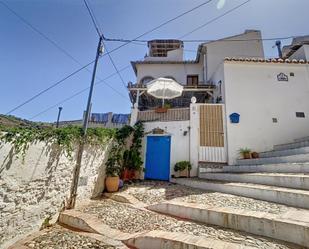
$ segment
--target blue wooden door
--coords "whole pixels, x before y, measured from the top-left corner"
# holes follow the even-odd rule
[[[146,162],[146,167],[145,177],[146,179],[163,180],[168,181],[170,174],[170,148],[171,136],[148,136],[147,139]]]

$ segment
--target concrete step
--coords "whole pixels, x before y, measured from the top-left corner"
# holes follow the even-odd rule
[[[102,222],[95,216],[72,210],[66,210],[60,214],[59,219],[60,223],[73,228],[90,233],[95,233],[106,236],[109,239],[120,241],[132,248],[147,249],[167,248],[200,249],[209,249],[213,248],[220,249],[226,249],[230,248],[241,249],[254,249],[255,247],[241,245],[236,242],[235,243],[227,242],[210,238],[197,236],[175,232],[176,233],[165,231],[159,231],[155,230],[129,234],[110,227]],[[114,247],[120,249],[122,247]]]
[[[222,168],[220,172],[229,173],[260,173],[264,172],[275,173],[309,173],[309,163],[283,163],[281,164],[275,164],[257,165],[231,166],[226,166]],[[200,169],[200,174],[208,171],[203,171],[203,169]]]
[[[300,154],[296,155],[285,156],[269,157],[265,158],[249,159],[241,159],[237,160],[237,165],[255,165],[270,164],[289,163],[305,162],[309,162],[309,154]]]
[[[171,248],[180,249],[226,249],[230,248],[237,249],[256,249],[256,247],[246,246],[240,245],[236,243],[232,243],[219,240],[216,240],[208,238],[201,238],[201,237],[188,234],[172,232],[160,231],[150,231],[124,241],[130,248],[147,249]]]
[[[281,150],[276,150],[264,152],[259,153],[260,158],[278,157],[294,155],[305,154],[309,153],[309,147],[303,147],[295,149]]]
[[[309,175],[303,174],[294,174],[272,173],[200,173],[199,178],[210,180],[215,180],[233,182],[251,183],[258,184],[288,188],[300,189],[309,190]]]
[[[303,141],[293,142],[289,143],[276,145],[274,146],[274,150],[283,150],[294,149],[304,147],[308,147],[309,145],[309,141],[307,140]]]
[[[309,209],[309,191],[271,186],[255,184],[243,183],[236,182],[234,183],[222,181],[213,181],[201,179],[193,178],[181,179],[177,179],[171,179],[171,181],[178,184],[200,189],[231,194],[263,200],[282,204],[290,206],[302,208]]]
[[[275,214],[251,211],[239,210],[228,208],[208,207],[200,204],[171,201],[150,206],[148,209],[161,213],[185,219],[219,226],[231,229],[239,230],[257,235],[265,236],[297,244],[301,246],[309,246],[309,211],[291,208],[285,213]]]

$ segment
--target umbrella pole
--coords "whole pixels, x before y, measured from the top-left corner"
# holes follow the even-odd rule
[[[164,107],[165,101],[164,97],[162,100],[162,107]]]

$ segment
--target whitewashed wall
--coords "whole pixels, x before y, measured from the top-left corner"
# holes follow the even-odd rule
[[[238,150],[243,147],[247,147],[259,152],[270,150],[277,144],[291,142],[295,139],[309,135],[309,69],[308,65],[294,64],[238,62],[224,62],[225,95],[227,122],[227,133],[229,164],[234,164],[236,159],[239,157]],[[235,124],[230,123],[228,115],[235,112],[240,113],[240,124]],[[289,82],[277,81],[277,75],[282,72],[289,76]],[[296,112],[305,112],[306,118],[296,118]],[[279,123],[273,123],[272,118],[277,118]],[[291,71],[296,75],[294,77],[290,76]]]
[[[227,38],[226,39],[207,43],[203,46],[206,48],[206,61],[207,67],[206,72],[207,76],[207,80],[211,79],[218,68],[223,61],[225,57],[235,57],[239,58],[240,57],[249,58],[253,57],[260,58],[264,58],[263,44],[261,40],[261,31],[248,31],[243,34],[238,35]]]
[[[0,248],[5,248],[10,244],[30,233],[39,229],[44,219],[50,215],[56,218],[59,211],[67,200],[70,189],[72,177],[72,172],[75,165],[75,154],[73,160],[70,160],[62,154],[56,145],[46,147],[45,143],[38,143],[30,146],[26,154],[24,163],[21,158],[17,158],[14,154],[11,145],[7,144],[3,145],[0,149]],[[106,149],[99,147],[88,147],[84,153],[83,158],[78,190],[77,204],[88,198],[96,196],[103,192],[104,188],[105,168],[105,159]]]
[[[202,63],[197,63],[193,64],[141,64],[137,65],[137,82],[139,83],[142,78],[146,76],[150,76],[154,78],[164,77],[171,76],[179,83],[185,85],[186,85],[187,81],[187,75],[199,75],[199,81],[202,82],[203,80],[203,67]]]
[[[184,131],[189,131],[189,126],[189,121],[174,121],[170,122],[148,122],[144,123],[145,133],[151,132],[154,128],[158,128],[162,129],[167,133],[163,135],[171,135],[171,146],[170,171],[171,175],[175,173],[173,169],[176,162],[185,160],[186,161],[190,161],[189,154],[189,132],[188,132],[186,136],[184,135]],[[146,161],[146,159],[147,135],[143,138],[143,143],[144,165]],[[196,171],[192,168],[192,172]],[[149,136],[153,134],[148,134]]]

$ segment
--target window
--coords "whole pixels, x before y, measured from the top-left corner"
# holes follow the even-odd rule
[[[296,117],[299,118],[305,118],[305,113],[303,112],[296,112]]]
[[[294,77],[295,76],[294,72],[291,72],[290,75],[292,77]]]
[[[198,85],[198,75],[187,75],[187,85],[191,86],[195,86]]]
[[[153,80],[154,80],[154,78],[150,76],[146,76],[142,78],[140,82],[142,84],[146,84]]]
[[[278,123],[278,119],[276,118],[272,118],[273,123]]]

